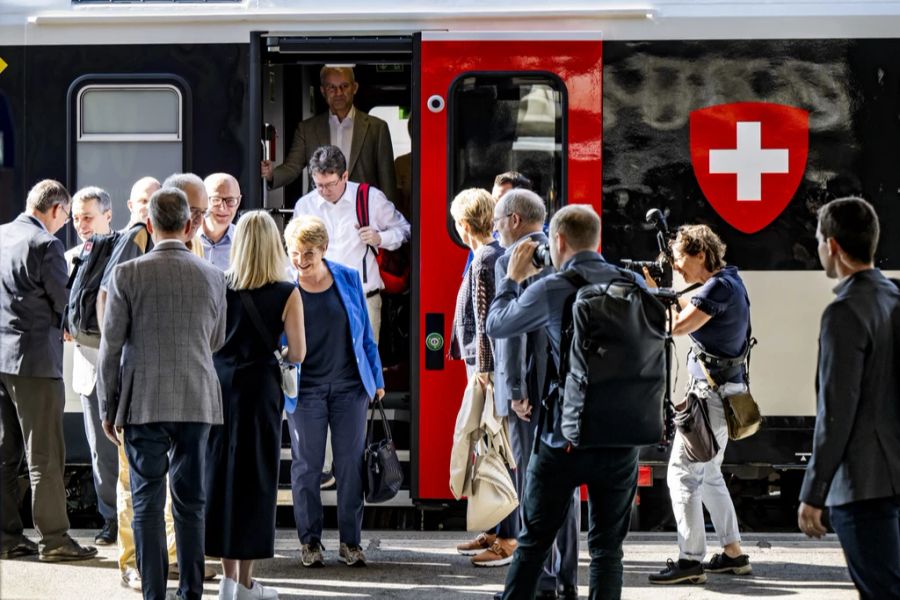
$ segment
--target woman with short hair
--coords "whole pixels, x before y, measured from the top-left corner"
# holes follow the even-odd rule
[[[492,343],[486,333],[487,313],[495,294],[495,263],[504,252],[499,242],[493,238],[495,200],[486,189],[470,188],[459,193],[451,203],[450,211],[458,234],[462,242],[473,251],[473,259],[465,273],[457,297],[450,349],[451,358],[464,360],[468,378],[478,377],[484,387],[492,381],[494,362]],[[516,546],[511,520],[519,518],[514,510],[497,528],[480,534],[474,539],[456,546],[459,553],[472,556],[473,566],[494,567],[509,564]]]
[[[666,568],[650,577],[651,584],[705,583],[707,573],[749,574],[752,570],[748,556],[743,554],[735,509],[721,471],[728,435],[724,411],[724,398],[747,390],[747,375],[744,365],[749,342],[750,306],[748,294],[736,267],[728,265],[724,259],[726,245],[707,225],[687,225],[681,227],[671,245],[675,270],[690,284],[703,284],[690,299],[679,298],[681,309],[673,321],[673,335],[689,335],[693,344],[688,359],[689,382],[687,393],[706,403],[711,428],[719,447],[718,453],[708,462],[693,462],[687,454],[681,432],[676,432],[669,460],[667,480],[677,527],[679,554],[678,561],[668,560]],[[702,506],[707,508],[715,531],[723,550],[704,563],[706,551],[706,532]]]
[[[274,540],[284,398],[281,388],[281,373],[275,354],[283,331],[287,338],[286,361],[302,362],[306,353],[303,308],[300,295],[288,277],[287,259],[275,221],[265,211],[251,211],[244,214],[236,226],[229,268],[225,273],[228,288],[226,296],[226,336],[224,345],[213,357],[222,390],[223,424],[211,427],[206,469],[207,501],[206,528],[206,554],[221,558],[224,572],[219,591],[220,600],[278,599],[277,592],[252,580],[253,561],[274,556]]]
[[[323,259],[329,240],[325,224],[319,217],[304,215],[291,221],[283,232],[291,262],[297,273],[296,282],[303,300],[304,320],[309,352],[301,373],[297,407],[288,419],[292,453],[291,480],[295,519],[301,545],[301,563],[306,567],[323,567],[324,559],[321,541],[323,522],[320,484],[328,427],[332,431],[334,470],[337,487],[337,512],[340,541],[339,559],[349,566],[366,566],[366,559],[360,545],[364,501],[363,460],[366,432],[366,416],[370,401],[385,394],[382,367],[358,270]]]

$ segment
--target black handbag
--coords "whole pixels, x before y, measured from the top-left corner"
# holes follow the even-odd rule
[[[403,481],[403,475],[396,449],[392,437],[381,399],[379,398],[371,409],[364,458],[366,474],[365,489],[365,500],[370,503],[378,503],[385,502],[395,497],[399,490]],[[376,406],[380,414],[385,437],[381,441],[372,442],[375,419],[375,412]]]
[[[718,454],[720,447],[711,426],[706,398],[698,396],[693,390],[689,390],[683,404],[675,407],[675,425],[681,435],[685,454],[690,462],[703,463],[710,461]]]

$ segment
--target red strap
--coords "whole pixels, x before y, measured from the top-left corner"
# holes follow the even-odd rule
[[[358,223],[361,227],[365,227],[369,225],[369,209],[368,205],[369,195],[369,184],[365,183],[359,184],[356,196],[356,211]]]

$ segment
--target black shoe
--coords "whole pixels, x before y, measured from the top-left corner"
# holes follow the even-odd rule
[[[326,471],[321,474],[320,489],[324,490],[333,489],[336,485],[336,479],[334,475],[332,469]]]
[[[748,555],[742,554],[734,559],[723,553],[713,555],[709,562],[703,563],[703,570],[713,573],[731,573],[737,575],[746,575],[752,573],[752,569]]]
[[[20,540],[16,544],[9,548],[0,552],[0,559],[6,560],[29,556],[37,555],[39,550],[37,544],[26,537],[22,536]]]
[[[535,600],[558,600],[559,596],[556,590],[539,590],[535,596]]]
[[[118,526],[117,519],[106,519],[103,527],[97,534],[94,539],[95,543],[101,546],[108,546],[116,543],[118,531]]]
[[[662,570],[657,574],[650,574],[649,579],[650,583],[659,584],[698,584],[705,583],[707,579],[703,567],[699,561],[695,561],[679,559],[677,563],[668,558],[666,568]]]
[[[97,555],[97,549],[92,546],[82,546],[66,535],[66,540],[62,545],[52,549],[42,551],[39,556],[39,560],[46,562],[53,562],[76,561],[90,559]]]
[[[493,600],[502,600],[503,592],[496,592],[493,597]]]
[[[562,586],[559,592],[558,597],[562,600],[578,600],[578,591],[577,586]]]

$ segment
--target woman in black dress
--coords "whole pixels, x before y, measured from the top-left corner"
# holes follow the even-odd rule
[[[302,362],[306,351],[302,302],[298,289],[288,280],[287,259],[275,221],[264,211],[253,211],[245,214],[238,223],[232,247],[230,268],[226,272],[227,290],[227,327],[225,344],[213,357],[222,388],[224,424],[211,428],[206,473],[207,495],[206,554],[222,558],[224,574],[219,593],[219,599],[277,599],[277,592],[252,580],[253,560],[274,557],[275,510],[281,447],[283,398],[279,368],[274,355],[283,331],[288,343],[286,359],[293,362]]]

